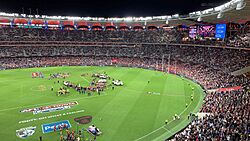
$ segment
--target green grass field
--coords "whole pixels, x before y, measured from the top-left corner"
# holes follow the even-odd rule
[[[102,130],[103,134],[97,137],[97,141],[142,141],[163,140],[169,137],[187,125],[189,121],[187,117],[190,112],[197,112],[201,106],[204,96],[202,88],[197,84],[191,81],[172,74],[164,74],[161,72],[136,68],[108,67],[82,67],[58,67],[42,68],[20,69],[0,71],[0,102],[0,124],[1,128],[0,133],[0,137],[2,141],[15,141],[24,140],[35,141],[39,140],[39,136],[43,136],[43,141],[59,141],[59,132],[42,134],[41,125],[58,121],[69,120],[72,126],[71,130],[76,130],[78,125],[74,122],[74,118],[89,115],[93,116],[92,123],[84,125],[79,125],[78,129],[86,128],[93,123]],[[59,79],[48,80],[48,75],[58,72],[70,72],[71,77],[64,79],[87,86],[92,78],[90,77],[82,77],[81,74],[88,73],[101,73],[105,72],[110,76],[116,79],[120,79],[124,82],[124,86],[117,87],[113,90],[110,88],[102,92],[100,96],[96,93],[90,96],[79,94],[74,90],[70,89],[70,95],[56,96],[56,92],[50,90],[52,85],[56,91],[62,86],[63,79]],[[42,113],[34,115],[31,113],[21,113],[20,110],[28,108],[64,103],[76,101],[80,104],[69,109],[47,113]],[[78,111],[79,110],[84,110],[84,112],[75,114],[25,123],[18,123],[20,121],[68,112]],[[16,130],[31,126],[37,126],[34,134],[26,139],[22,139],[16,136]],[[41,71],[45,74],[45,78],[31,78],[31,72]],[[172,121],[174,114],[180,115],[180,120]],[[191,94],[194,94],[194,100],[190,101]],[[167,126],[164,123],[166,119],[170,122]],[[53,83],[57,80],[61,81],[58,85]],[[148,91],[160,94],[147,94]],[[85,133],[85,137],[89,139],[89,135]],[[188,106],[186,109],[186,102]]]

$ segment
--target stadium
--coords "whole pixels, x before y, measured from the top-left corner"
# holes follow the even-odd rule
[[[104,5],[111,8],[105,12],[101,7],[98,13],[92,13],[93,16],[66,16],[60,15],[52,16],[49,11],[57,11],[55,7],[49,10],[50,4],[44,3],[45,14],[40,11],[41,7],[36,3],[29,9],[27,3],[17,0],[15,4],[4,8],[0,6],[0,91],[1,96],[0,113],[0,137],[2,141],[127,141],[250,141],[250,97],[250,0],[234,0],[213,4],[202,0],[198,5],[194,1],[188,12],[180,5],[173,2],[173,6],[181,6],[181,14],[163,14],[159,12],[157,17],[152,10],[144,16],[114,16],[115,6],[108,2]],[[54,4],[68,5],[68,11],[75,10],[69,3],[61,1]],[[98,11],[98,2],[102,3],[97,0],[92,9]],[[155,4],[149,3],[153,10]],[[18,6],[22,11],[13,8]],[[188,1],[191,6],[193,1]]]

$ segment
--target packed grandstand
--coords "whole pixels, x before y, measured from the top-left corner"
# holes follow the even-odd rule
[[[249,120],[250,96],[250,74],[249,70],[250,62],[250,20],[243,23],[225,23],[227,27],[226,35],[226,39],[218,39],[204,36],[193,39],[189,34],[190,26],[200,26],[200,22],[195,25],[177,26],[169,28],[163,28],[156,25],[145,26],[133,22],[134,26],[130,27],[124,23],[117,23],[119,29],[113,22],[104,27],[101,23],[96,23],[85,21],[80,23],[81,26],[76,27],[73,22],[62,20],[49,21],[54,25],[59,25],[51,27],[44,26],[44,20],[33,18],[16,18],[4,16],[0,18],[0,69],[3,70],[21,68],[48,67],[53,66],[117,66],[136,67],[163,71],[186,77],[193,80],[202,85],[207,93],[200,112],[205,113],[211,113],[201,118],[196,118],[191,121],[189,125],[167,140],[186,140],[190,141],[197,140],[208,141],[212,140],[225,141],[245,141],[250,140],[249,132],[250,130]],[[231,88],[239,85],[241,89],[233,90],[218,91],[222,88]],[[215,26],[215,24],[206,23],[206,25]],[[41,22],[41,26],[34,27]],[[68,26],[63,26],[65,22]],[[90,22],[93,26],[88,26]],[[242,70],[247,68],[247,72]],[[11,23],[10,25],[5,23]]]

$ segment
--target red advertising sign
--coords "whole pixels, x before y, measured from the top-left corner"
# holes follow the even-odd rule
[[[217,89],[218,92],[224,92],[229,91],[233,91],[242,89],[242,87],[240,86],[233,86],[235,87],[222,88]]]
[[[117,63],[118,61],[118,59],[114,58],[110,61],[113,63]]]

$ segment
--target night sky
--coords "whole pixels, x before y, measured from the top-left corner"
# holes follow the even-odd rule
[[[150,16],[167,15],[179,13],[180,14],[187,14],[194,11],[202,10],[217,6],[226,2],[230,0],[150,0],[152,1],[146,0],[127,0],[123,1],[119,0],[87,0],[89,1],[83,0],[0,0],[0,12],[9,12],[22,13],[24,8],[24,13],[29,14],[29,8],[31,8],[32,14],[36,14],[36,9],[38,9],[39,15],[45,14],[48,15],[52,15],[59,16],[57,15],[70,16],[80,16],[103,17],[114,17],[137,16]]]

